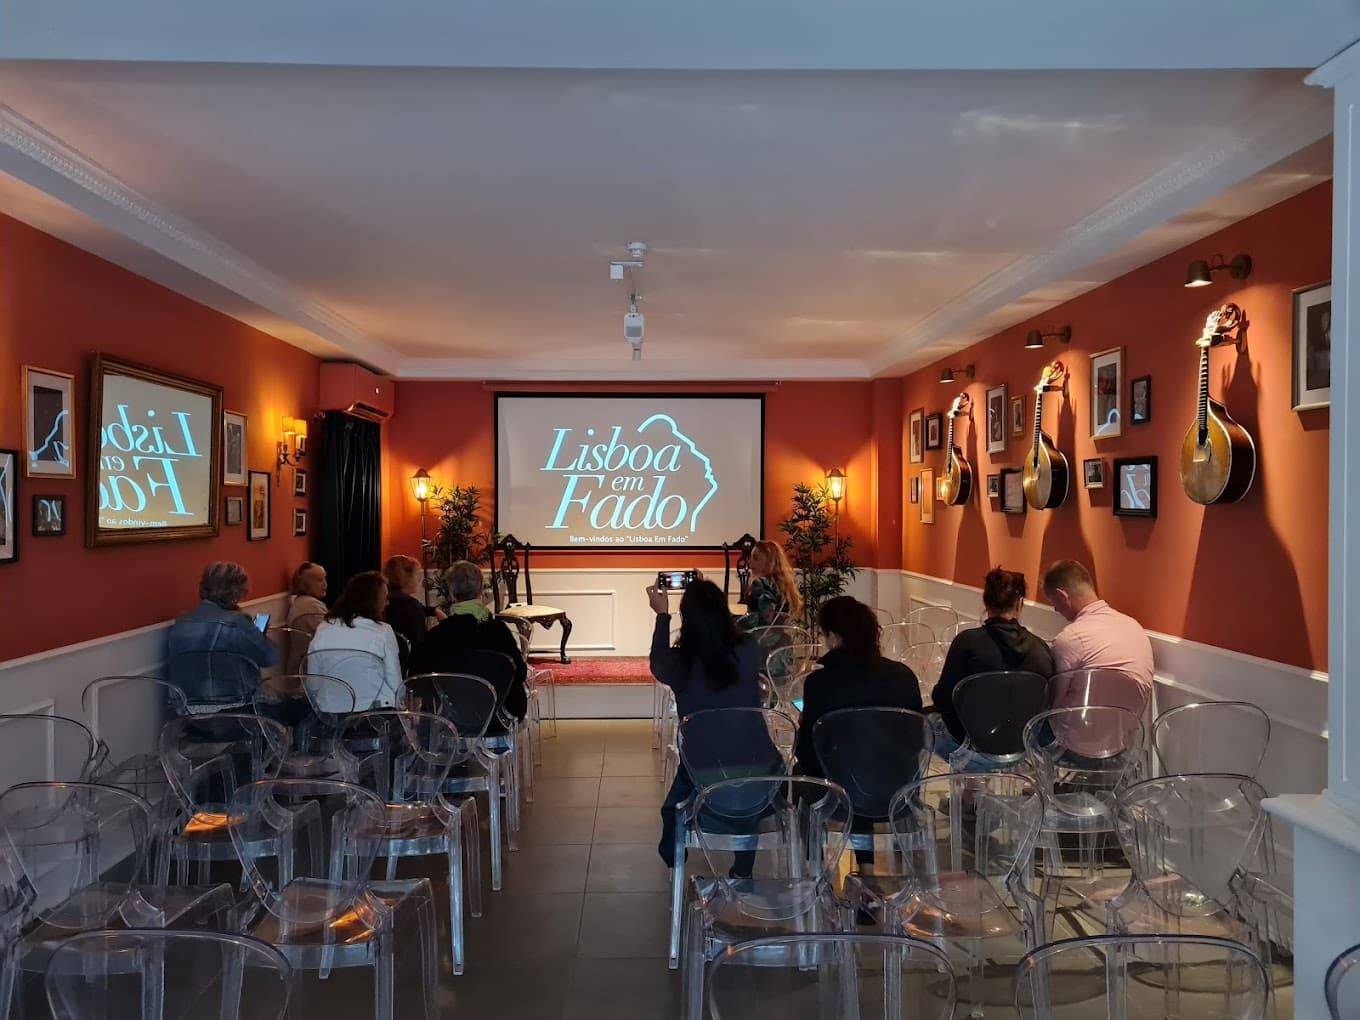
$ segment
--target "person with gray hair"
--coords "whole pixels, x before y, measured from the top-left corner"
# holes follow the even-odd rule
[[[517,719],[523,719],[527,711],[527,667],[516,639],[506,624],[494,617],[483,599],[484,581],[482,567],[465,560],[453,563],[445,575],[451,601],[447,617],[427,633],[411,657],[411,674],[469,672],[479,676],[475,667],[476,653],[495,652],[508,657],[514,665],[514,678],[504,697],[503,708]]]
[[[240,564],[221,560],[206,567],[199,581],[200,605],[176,619],[167,636],[167,678],[185,691],[190,711],[196,714],[237,709],[249,705],[258,685],[261,670],[276,665],[277,651],[248,615],[240,611],[240,603],[249,592],[249,576]]]

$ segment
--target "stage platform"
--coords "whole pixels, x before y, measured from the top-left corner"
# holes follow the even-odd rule
[[[534,655],[530,660],[533,667],[552,669],[556,683],[556,706],[558,719],[595,718],[650,718],[652,713],[652,679],[646,657],[575,657],[567,666],[548,656]]]

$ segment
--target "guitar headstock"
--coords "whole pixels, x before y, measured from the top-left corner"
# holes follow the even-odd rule
[[[1038,383],[1035,387],[1035,392],[1041,394],[1046,391],[1061,388],[1066,380],[1067,372],[1061,361],[1055,360],[1044,367]]]
[[[968,414],[971,408],[971,397],[965,392],[961,392],[954,398],[949,411],[950,417],[955,417]]]
[[[1203,330],[1195,345],[1202,347],[1211,347],[1227,334],[1239,329],[1244,323],[1244,316],[1240,307],[1233,303],[1227,303],[1209,314],[1206,318]]]

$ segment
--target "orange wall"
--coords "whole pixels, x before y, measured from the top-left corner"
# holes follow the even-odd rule
[[[305,416],[316,411],[318,363],[312,356],[21,223],[0,214],[0,448],[21,449],[21,366],[27,364],[76,374],[77,480],[21,479],[18,505],[19,562],[0,566],[0,661],[165,620],[196,602],[198,572],[210,560],[233,559],[248,567],[257,596],[284,590],[292,568],[308,555],[308,539],[291,537],[292,508],[307,503],[293,498],[291,472],[286,469],[273,491],[271,540],[247,543],[244,526],[224,527],[219,538],[86,549],[83,544],[85,486],[88,480],[86,437],[91,354],[99,351],[224,386],[224,408],[247,414],[250,468],[273,469],[277,423],[282,415]],[[66,495],[67,533],[60,537],[33,538],[31,534],[31,497],[35,494]],[[245,487],[231,487],[223,493],[245,496]]]
[[[920,524],[918,506],[908,505],[903,530],[905,568],[977,586],[992,564],[1026,571],[1033,593],[1042,564],[1068,556],[1092,565],[1102,596],[1155,630],[1310,668],[1326,669],[1328,411],[1291,411],[1291,289],[1325,281],[1330,275],[1331,185],[1321,185],[948,358],[948,365],[976,364],[977,376],[967,388],[974,401],[974,423],[958,440],[976,471],[981,496],[960,509],[936,504],[934,525]],[[1258,451],[1258,474],[1252,489],[1239,504],[1204,508],[1184,497],[1177,472],[1179,446],[1196,410],[1198,356],[1194,343],[1207,313],[1228,299],[1240,304],[1249,319],[1248,342],[1240,358],[1228,347],[1211,353],[1211,392],[1254,435]],[[1003,515],[985,496],[985,476],[1021,464],[1029,439],[1033,393],[1042,365],[1058,356],[1071,374],[1064,400],[1046,397],[1044,424],[1075,471],[1074,487],[1062,508],[1018,516]],[[1119,345],[1125,348],[1125,408],[1130,379],[1152,375],[1152,421],[1144,425],[1125,425],[1123,436],[1096,442],[1089,437],[1089,354]],[[1109,477],[1115,456],[1158,456],[1158,518],[1146,520],[1113,517]],[[1001,383],[1026,398],[1027,432],[994,457],[984,452],[985,390]],[[903,428],[911,410],[944,411],[960,386],[939,384],[940,361],[903,380]],[[1218,277],[1210,288],[1183,288],[1188,261],[1219,252],[1229,258],[1239,252],[1251,255],[1255,269],[1245,282]],[[1074,332],[1070,350],[1050,340],[1042,352],[1021,348],[1027,330],[1068,324]],[[1107,488],[1087,491],[1080,486],[1082,459],[1100,456],[1106,460]],[[923,467],[941,468],[943,451],[931,451],[924,465],[903,464],[908,480]]]
[[[877,451],[873,439],[874,413],[870,382],[790,382],[768,389],[765,406],[765,536],[778,541],[777,522],[787,514],[795,481],[822,481],[828,468],[842,466],[849,477],[842,509],[842,528],[855,538],[854,559],[865,566],[875,566],[878,519],[875,492]],[[384,553],[415,552],[419,543],[419,507],[410,494],[408,479],[418,467],[425,467],[441,484],[476,484],[483,490],[487,524],[494,518],[494,393],[479,382],[401,382],[398,387],[396,416],[384,429]],[[536,555],[535,564],[580,568],[658,566],[686,563],[713,564],[721,559],[710,554],[670,554],[663,552],[567,552]],[[627,386],[629,392],[712,392],[716,390],[752,391],[752,386]],[[579,386],[534,387],[569,393],[616,388],[586,383]],[[894,468],[899,458],[895,448],[891,455]]]

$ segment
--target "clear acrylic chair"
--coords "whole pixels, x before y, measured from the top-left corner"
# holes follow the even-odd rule
[[[711,878],[694,877],[686,910],[682,976],[682,1017],[700,1020],[703,1009],[703,987],[707,964],[734,944],[765,936],[836,931],[840,908],[832,885],[854,820],[848,795],[835,782],[807,777],[759,776],[721,781],[703,788],[695,799],[696,832]]]
[[[936,635],[927,625],[917,623],[899,622],[881,626],[880,639],[881,652],[884,657],[909,665],[912,647],[918,644],[937,641]]]
[[[81,695],[82,713],[90,729],[97,736],[97,754],[100,775],[116,774],[144,784],[148,793],[165,792],[165,782],[156,751],[156,740],[165,721],[188,716],[188,704],[183,689],[154,675],[116,675],[100,677],[85,685]],[[135,722],[143,731],[143,741],[133,746],[111,747],[105,736],[110,719],[117,725]]]
[[[359,692],[375,690],[375,677],[386,678],[386,668],[382,657],[374,653],[359,649],[331,648],[309,649],[300,672],[308,674],[328,676],[338,678],[347,683],[356,694],[356,710],[363,711],[379,706],[368,700]],[[399,699],[402,693],[399,689],[396,693]]]
[[[486,738],[487,729],[499,720],[504,724],[500,708],[500,696],[493,684],[478,676],[448,673],[431,673],[406,678],[408,701],[429,710],[432,705],[437,714],[453,723],[458,732],[464,757],[451,771],[444,783],[445,794],[486,793],[488,800],[488,838],[493,892],[501,890],[503,879],[503,845],[517,851],[517,836],[507,817],[511,796],[507,791],[506,773],[511,771],[511,762],[506,752],[495,748]],[[508,810],[501,809],[503,796]]]
[[[315,625],[311,629],[282,625],[271,625],[265,632],[266,636],[274,646],[277,654],[277,669],[284,674],[296,674],[304,672],[304,666],[311,641],[315,631]]]
[[[176,653],[167,660],[165,680],[185,691],[189,713],[195,715],[247,709],[261,679],[261,667],[253,659],[237,653],[209,650]]]
[[[22,973],[42,973],[59,943],[73,935],[118,924],[142,927],[159,927],[192,921],[230,926],[233,900],[228,886],[187,889],[154,888],[138,884],[154,833],[152,808],[143,799],[122,789],[86,783],[21,783],[0,794],[0,1016],[7,1016]]]
[[[1142,718],[1150,699],[1152,689],[1130,673],[1116,669],[1099,668],[1069,671],[1055,674],[1050,681],[1050,699],[1052,708],[1097,706],[1123,708]]]
[[[437,1016],[435,907],[429,879],[374,881],[370,877],[379,846],[367,836],[387,826],[387,804],[377,794],[358,785],[331,780],[269,779],[241,786],[231,801],[228,830],[258,908],[245,925],[245,932],[278,948],[296,973],[313,969],[324,981],[334,968],[370,967],[374,968],[374,1020],[393,1020],[395,1013],[397,939],[410,934],[417,937],[424,1013],[428,1020]],[[294,1016],[305,1016],[301,980],[295,980],[292,996]],[[278,846],[281,850],[266,861],[260,850]]]
[[[877,934],[818,933],[769,937],[740,943],[716,957],[706,987],[711,1020],[952,1020],[956,1002],[955,974],[945,954],[930,943],[906,937]]]
[[[0,740],[10,749],[4,781],[6,785],[54,780],[71,781],[86,781],[99,770],[101,763],[98,743],[93,733],[84,723],[68,717],[43,712],[32,713],[0,714]]]
[[[893,625],[899,622],[897,618],[887,610],[880,607],[870,607],[878,621],[881,628]]]
[[[1265,790],[1254,780],[1231,774],[1199,774],[1161,777],[1134,784],[1121,792],[1117,804],[1117,831],[1133,875],[1125,891],[1107,904],[1108,930],[1116,934],[1168,932],[1226,937],[1248,944],[1266,960],[1261,932],[1251,923],[1256,915],[1241,871],[1253,855],[1263,832]]]
[[[933,696],[934,689],[940,678],[949,647],[947,642],[935,640],[916,641],[909,649],[904,662],[916,675],[923,704],[930,704]],[[912,623],[911,627],[923,629],[923,625]]]
[[[349,684],[339,678],[308,674],[279,674],[265,679],[257,690],[253,702],[254,713],[290,727],[291,748],[278,774],[290,777],[337,778],[341,772],[337,758],[339,733],[344,722],[356,709],[355,693]]]
[[[869,860],[883,864],[892,864],[893,836],[888,824],[891,803],[897,791],[921,778],[925,774],[934,750],[935,732],[928,718],[920,712],[896,708],[857,707],[830,711],[817,720],[812,730],[812,743],[824,775],[847,790],[856,823],[848,841],[857,854],[859,870],[866,870]]]
[[[471,796],[445,796],[449,772],[472,754],[452,722],[436,714],[386,709],[356,714],[343,723],[339,744],[344,779],[373,790],[387,802],[383,827],[366,830],[355,838],[376,846],[377,855],[386,857],[386,879],[393,880],[399,857],[441,855],[447,859],[450,919],[450,948],[453,974],[463,973],[465,958],[463,902],[465,889],[471,916],[481,917],[480,832],[475,799]],[[377,747],[354,755],[350,747]]]
[[[817,668],[821,652],[819,646],[812,644],[796,644],[783,646],[770,652],[766,660],[764,674],[770,681],[776,693],[781,709],[795,713],[800,712],[802,683],[810,672]]]
[[[935,640],[944,641],[952,640],[952,635],[957,628],[960,621],[958,613],[952,607],[933,605],[927,605],[912,611],[906,616],[906,622],[925,625],[930,628]],[[946,639],[945,634],[950,634]]]
[[[66,940],[52,955],[45,978],[47,997],[54,1020],[285,1020],[292,971],[281,953],[259,940],[239,935],[206,931],[140,930],[92,931]]]
[[[1360,1015],[1360,970],[1356,969],[1360,959],[1360,945],[1351,947],[1338,955],[1328,967],[1324,983],[1325,995],[1332,1020],[1351,1020]]]
[[[1048,707],[1048,681],[1040,675],[1025,671],[995,671],[970,675],[958,683],[952,691],[953,708],[966,734],[966,741],[949,757],[949,771],[962,771],[979,768],[1013,769],[1023,762],[1025,755],[1023,736],[1027,723]]]
[[[171,860],[175,860],[177,880],[181,885],[190,882],[190,864],[196,865],[196,882],[207,882],[212,862],[237,858],[229,837],[227,808],[237,788],[249,782],[276,777],[291,747],[287,729],[281,724],[253,714],[225,712],[168,721],[162,729],[159,744],[161,762],[177,801],[179,822],[169,836],[168,845],[161,858],[158,884],[169,884]]]
[[[710,784],[734,778],[788,774],[792,765],[792,748],[798,728],[791,715],[777,709],[731,708],[693,712],[678,723],[677,754],[692,784],[692,794],[676,807],[675,839],[672,860],[677,863],[670,869],[671,899],[669,957],[671,970],[679,967],[685,896],[685,858],[688,849],[699,847],[695,806],[698,793]]]
[[[1193,1018],[1197,1020],[1263,1020],[1269,999],[1267,974],[1259,958],[1245,945],[1224,939],[1166,934],[1146,935],[1111,935],[1069,939],[1042,945],[1022,959],[1014,974],[1014,1005],[1022,1020],[1097,1020],[1162,1020],[1166,1018]],[[1178,1010],[1166,990],[1184,988]]]
[[[890,820],[898,850],[900,874],[851,875],[845,884],[846,918],[869,914],[877,919],[885,932],[929,940],[950,954],[969,975],[964,997],[973,1016],[981,1016],[985,1003],[998,1001],[994,991],[989,995],[986,961],[1014,960],[1039,943],[1041,901],[1028,883],[1043,807],[1042,797],[1033,779],[1011,772],[949,773],[925,778],[897,792],[890,809]]]
[[[1163,774],[1230,773],[1256,778],[1269,745],[1271,730],[1270,718],[1264,710],[1252,703],[1239,701],[1189,703],[1171,709],[1158,716],[1152,725],[1152,743]]]

